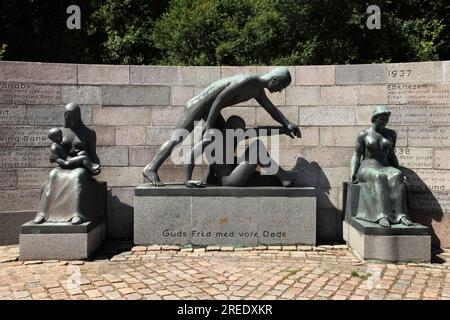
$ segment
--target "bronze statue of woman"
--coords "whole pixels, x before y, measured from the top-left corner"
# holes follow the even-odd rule
[[[405,176],[399,168],[398,160],[395,154],[396,136],[395,131],[386,128],[391,112],[384,106],[378,106],[374,111],[371,118],[372,126],[359,133],[351,163],[351,173],[352,183],[361,183],[359,202],[356,218],[377,223],[383,227],[389,227],[393,224],[401,223],[408,226],[413,225],[408,216],[406,202]]]
[[[74,103],[70,103],[65,106],[64,120],[65,120],[64,126],[61,130],[62,134],[61,146],[74,161],[69,160],[62,164],[52,170],[46,183],[42,190],[38,211],[34,221],[35,223],[52,222],[70,222],[73,224],[79,224],[91,218],[85,216],[84,211],[88,211],[83,208],[82,202],[83,192],[88,192],[88,186],[92,181],[92,175],[96,175],[100,173],[100,161],[96,153],[96,135],[95,131],[85,126],[81,118],[81,114],[80,107]],[[83,165],[87,161],[75,161],[82,153],[96,169],[87,168]],[[56,162],[55,154],[50,155],[50,162]]]

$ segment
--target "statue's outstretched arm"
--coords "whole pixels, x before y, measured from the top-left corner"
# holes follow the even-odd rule
[[[274,106],[265,93],[263,89],[260,94],[255,98],[258,103],[270,114],[273,119],[285,127],[288,131],[288,135],[292,138],[294,136],[301,137],[301,132],[298,125],[292,124],[282,113],[278,108]]]
[[[250,129],[256,130],[257,136],[271,136],[276,134],[278,135],[282,134],[286,134],[289,135],[290,133],[285,127],[277,126],[258,126]]]
[[[270,114],[273,119],[285,127],[287,127],[290,123],[288,120],[277,107],[276,108],[273,104],[268,98],[264,91],[261,91],[260,95],[255,98],[258,103]]]

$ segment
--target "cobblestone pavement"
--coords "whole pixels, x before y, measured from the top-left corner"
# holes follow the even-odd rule
[[[344,246],[294,247],[263,247],[234,249],[230,247],[213,247],[194,249],[169,246],[131,247],[131,243],[106,243],[100,253],[90,261],[32,261],[24,262],[18,261],[18,246],[0,246],[0,299],[334,299],[338,300],[381,299],[450,299],[450,250],[436,255],[432,264],[393,264],[377,262],[363,262]]]

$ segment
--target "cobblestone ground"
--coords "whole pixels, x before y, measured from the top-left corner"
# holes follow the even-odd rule
[[[450,251],[442,252],[434,257],[434,262],[430,264],[393,264],[377,262],[363,262],[344,246],[294,247],[263,247],[235,249],[228,247],[211,247],[200,249],[183,249],[172,246],[131,247],[129,243],[107,243],[99,254],[90,261],[32,261],[24,262],[18,261],[18,246],[0,246],[0,299],[332,299],[341,300],[350,299],[450,299]]]

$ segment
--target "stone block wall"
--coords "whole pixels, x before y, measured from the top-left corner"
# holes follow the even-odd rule
[[[97,131],[98,153],[104,168],[98,180],[106,181],[111,188],[109,206],[109,235],[116,239],[132,237],[133,188],[144,181],[141,172],[163,142],[167,139],[183,111],[186,102],[213,81],[239,73],[265,73],[272,67],[186,67],[89,65],[14,62],[0,61],[0,233],[15,234],[10,221],[22,221],[10,216],[36,209],[40,191],[52,166],[49,162],[47,129],[63,124],[63,106],[68,102],[74,101],[81,105],[84,123]],[[432,227],[435,244],[450,248],[450,61],[413,63],[322,66],[291,66],[292,84],[281,93],[267,94],[291,122],[300,124],[303,139],[280,138],[280,165],[298,170],[297,186],[316,186],[319,191],[318,240],[331,241],[340,237],[340,223],[343,200],[342,182],[349,180],[349,166],[356,134],[370,124],[371,111],[379,104],[386,104],[392,111],[390,126],[398,132],[397,155],[402,165],[408,168],[409,200],[414,219]],[[276,124],[265,111],[253,100],[221,111],[225,118],[236,113],[244,118],[248,126]],[[168,159],[159,172],[164,181],[180,181],[182,170]],[[205,169],[200,166],[195,175],[200,176]]]

